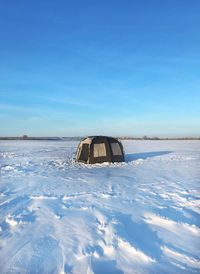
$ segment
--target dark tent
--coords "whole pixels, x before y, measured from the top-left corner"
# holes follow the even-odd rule
[[[111,137],[99,136],[91,136],[93,137],[88,137],[82,140],[79,145],[77,150],[76,161],[81,162],[89,164],[101,163],[106,162],[123,162],[124,160],[124,156],[123,147],[121,143],[116,139]]]

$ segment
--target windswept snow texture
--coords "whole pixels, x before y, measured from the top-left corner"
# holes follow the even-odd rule
[[[0,273],[98,273],[118,273],[200,273],[200,141],[123,141],[126,155],[126,162],[115,164],[87,165],[75,163],[74,158],[78,142],[32,141],[0,141],[0,232],[1,236],[0,249]]]

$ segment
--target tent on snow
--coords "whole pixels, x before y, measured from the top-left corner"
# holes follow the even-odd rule
[[[124,160],[124,156],[123,147],[121,143],[116,139],[111,137],[101,136],[91,136],[93,137],[88,137],[82,140],[79,144],[77,151],[76,160],[79,162],[81,162],[89,164],[101,163],[106,162],[123,162]]]

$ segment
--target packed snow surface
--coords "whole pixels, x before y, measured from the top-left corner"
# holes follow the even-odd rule
[[[0,141],[0,273],[96,273],[108,274],[113,273],[200,273],[200,141],[123,141],[126,157],[125,163],[87,165],[74,162],[75,153],[78,142],[60,141]]]

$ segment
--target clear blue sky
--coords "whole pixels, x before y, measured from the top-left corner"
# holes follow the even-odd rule
[[[116,135],[195,136],[200,135],[200,0],[169,0],[165,1],[145,0],[67,0],[54,1],[48,0],[0,0],[0,136],[13,136],[27,134],[31,136],[70,136],[100,134]]]

